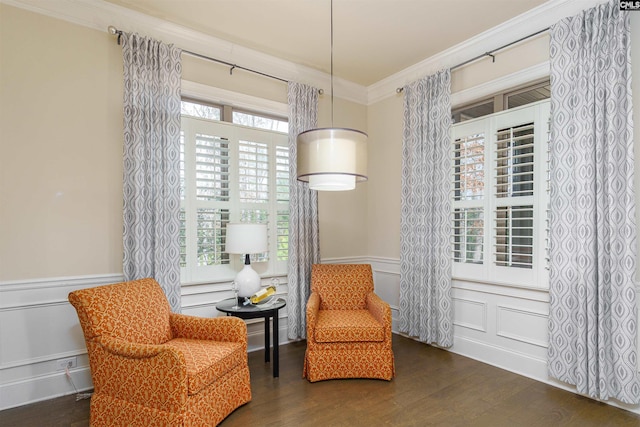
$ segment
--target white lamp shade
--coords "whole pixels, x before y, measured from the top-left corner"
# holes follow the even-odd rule
[[[225,252],[233,254],[253,254],[268,251],[267,224],[247,223],[228,223],[226,229],[226,235]]]
[[[324,174],[320,175],[313,175],[309,176],[309,185],[310,189],[321,191],[336,191],[353,190],[356,186],[356,177],[352,175],[336,174]]]
[[[367,134],[353,129],[333,128],[311,129],[299,134],[297,138],[297,180],[309,182],[310,188],[316,190],[334,191],[349,190],[355,188],[355,182],[367,181],[367,155],[366,148]]]

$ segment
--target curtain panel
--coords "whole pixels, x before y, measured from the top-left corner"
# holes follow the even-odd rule
[[[318,211],[318,203],[317,192],[309,189],[308,184],[297,180],[297,147],[296,140],[299,133],[317,127],[318,97],[318,89],[300,83],[290,82],[288,86],[289,155],[290,173],[288,280],[288,301],[287,305],[288,319],[288,337],[293,340],[306,338],[306,306],[310,293],[311,265],[320,262]]]
[[[404,87],[404,133],[402,150],[400,260],[400,330],[427,343],[449,348],[453,343],[453,333],[451,287],[451,250],[450,239],[451,225],[450,176],[451,172],[450,163],[451,133],[450,70],[445,70]]]
[[[637,260],[634,182],[634,164],[631,83],[629,14],[618,11],[618,2],[614,1],[585,11],[579,15],[565,19],[552,26],[550,50],[551,68],[551,102],[552,114],[550,152],[550,299],[548,369],[550,376],[576,386],[578,392],[603,400],[614,398],[629,404],[640,404],[637,357],[637,306],[634,280]]]
[[[180,122],[181,52],[178,48],[135,34],[122,34],[124,70],[124,205],[123,209],[124,225],[123,241],[124,245],[123,270],[125,281],[153,277],[163,287],[173,312],[180,312],[181,307],[180,278],[179,210],[180,206]]]

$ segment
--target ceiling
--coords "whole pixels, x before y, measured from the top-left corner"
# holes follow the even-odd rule
[[[334,75],[363,86],[368,86],[485,31],[543,4],[545,0],[333,0],[333,53]],[[285,60],[329,73],[331,68],[331,0],[107,0],[105,1],[183,26],[237,45],[260,51]]]

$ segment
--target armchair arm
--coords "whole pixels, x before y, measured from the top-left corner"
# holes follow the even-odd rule
[[[306,326],[307,342],[312,343],[316,341],[313,339],[314,335],[315,326],[320,305],[320,297],[318,293],[312,292],[307,302],[306,311]]]
[[[385,332],[385,340],[391,340],[391,328],[392,324],[391,312],[389,304],[382,300],[378,295],[371,291],[367,296],[366,303],[367,308],[374,318],[384,326]]]
[[[239,318],[230,316],[210,318],[199,317],[172,313],[170,315],[170,322],[172,333],[175,338],[184,338],[202,340],[206,340],[244,343],[245,347],[247,346],[247,328],[245,323]]]
[[[186,365],[184,355],[178,350],[168,346],[131,343],[120,339],[103,336],[99,336],[87,342],[89,353],[94,386],[96,394],[105,394],[161,410],[174,412],[180,410],[186,402],[188,389]]]

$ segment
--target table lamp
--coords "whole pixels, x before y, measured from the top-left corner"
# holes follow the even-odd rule
[[[250,266],[250,254],[262,253],[268,251],[267,225],[255,223],[228,223],[226,229],[226,237],[225,252],[232,254],[245,254],[244,268],[237,275],[235,279],[238,286],[238,293],[239,297],[249,297],[261,289],[261,280],[259,274]]]

